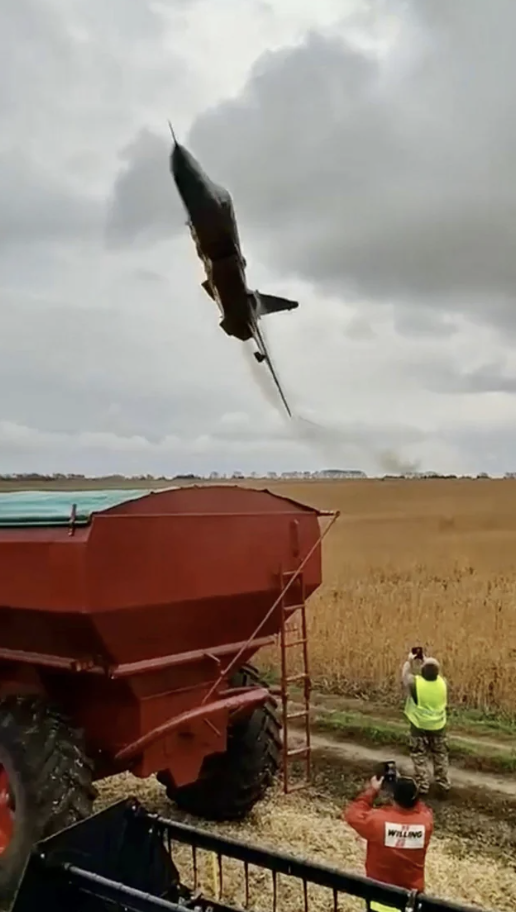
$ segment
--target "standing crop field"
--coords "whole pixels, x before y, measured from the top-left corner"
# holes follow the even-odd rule
[[[515,714],[516,704],[516,480],[399,480],[280,483],[270,487],[281,493],[325,509],[339,509],[343,514],[324,544],[324,585],[311,600],[309,612],[311,666],[315,686],[324,691],[381,699],[397,699],[399,667],[412,645],[421,644],[443,662],[443,672],[450,677],[452,703],[466,707]]]

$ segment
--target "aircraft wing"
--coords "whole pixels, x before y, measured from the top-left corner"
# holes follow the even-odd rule
[[[254,340],[265,363],[266,363],[284,406],[290,418],[292,418],[292,414],[273,364],[266,346],[264,338],[257,323],[254,324],[253,331]]]

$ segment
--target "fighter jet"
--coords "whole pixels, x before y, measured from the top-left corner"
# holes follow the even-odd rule
[[[249,289],[246,280],[246,261],[243,255],[232,199],[228,191],[214,183],[205,173],[192,154],[177,142],[172,128],[169,124],[173,140],[173,146],[170,158],[170,170],[188,217],[187,223],[199,257],[204,267],[206,279],[201,283],[205,291],[219,307],[222,317],[220,326],[229,335],[243,341],[253,340],[257,348],[253,355],[259,363],[266,363],[288,414],[291,418],[291,412],[282,390],[259,326],[259,319],[265,315],[294,309],[299,306],[299,302]]]

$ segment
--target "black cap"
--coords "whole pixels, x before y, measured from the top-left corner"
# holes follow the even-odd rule
[[[418,800],[419,796],[419,789],[414,779],[407,777],[399,777],[394,784],[392,796],[395,802],[402,807],[408,809],[414,807]]]

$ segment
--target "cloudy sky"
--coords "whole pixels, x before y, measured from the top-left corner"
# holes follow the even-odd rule
[[[516,468],[516,76],[514,0],[124,0],[15,0],[0,5],[0,284],[2,319],[0,338],[0,471],[153,472],[312,469],[325,466],[360,467],[371,473],[409,464],[436,471],[499,473]],[[232,192],[251,286],[299,299],[298,311],[267,317],[266,337],[296,418],[290,423],[250,363],[247,348],[220,331],[218,311],[200,287],[203,276],[168,169],[168,119],[208,173]]]

